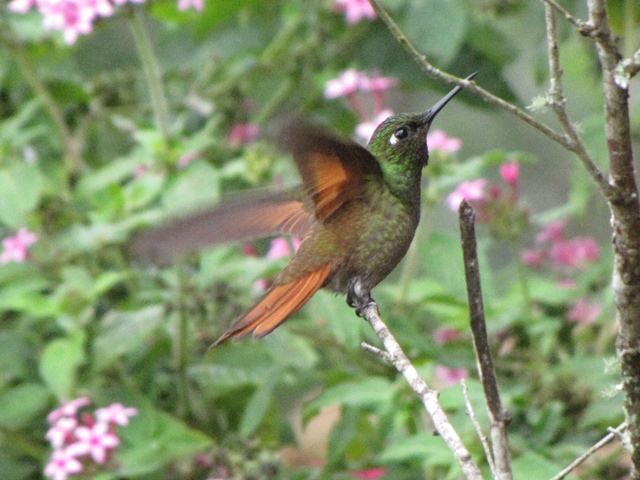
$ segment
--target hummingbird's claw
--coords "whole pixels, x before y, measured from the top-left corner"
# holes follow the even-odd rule
[[[365,290],[360,279],[357,278],[351,281],[348,289],[346,302],[350,307],[355,309],[356,315],[362,318],[363,316],[364,309],[371,304],[375,304],[375,302],[372,298],[369,290]]]

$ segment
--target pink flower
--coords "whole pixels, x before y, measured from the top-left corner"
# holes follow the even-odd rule
[[[0,255],[0,264],[4,264],[12,262],[20,263],[25,261],[28,255],[28,251],[29,247],[37,242],[38,238],[36,234],[25,228],[21,228],[14,236],[9,236],[2,240],[3,251]]]
[[[134,177],[137,178],[144,176],[149,170],[148,166],[144,164],[139,164],[134,167],[133,174]]]
[[[363,74],[360,79],[359,84],[359,89],[363,91],[370,91],[375,92],[384,91],[393,87],[397,85],[398,81],[396,78],[390,77],[379,76],[369,77],[367,75]]]
[[[427,134],[427,145],[429,150],[438,151],[449,153],[457,152],[462,147],[462,141],[458,138],[448,136],[448,134],[442,130],[437,129]]]
[[[567,315],[567,320],[584,325],[589,325],[593,323],[601,313],[602,309],[599,305],[588,302],[586,299],[582,298],[575,303]]]
[[[76,429],[75,434],[78,441],[69,447],[71,451],[75,452],[78,455],[82,455],[89,454],[96,463],[100,464],[105,463],[111,450],[117,446],[120,442],[117,436],[109,430],[109,425],[103,422],[99,422],[91,427],[81,426]]]
[[[349,95],[356,92],[360,88],[364,74],[354,69],[347,69],[340,74],[337,78],[329,80],[325,83],[325,90],[324,95],[326,99],[331,99]]]
[[[367,18],[371,20],[376,18],[376,12],[370,4],[368,0],[335,0],[335,5],[338,11],[344,12],[346,20],[348,24],[353,24],[357,23],[364,18]]]
[[[45,436],[54,449],[58,449],[64,445],[72,436],[72,434],[78,425],[78,420],[74,417],[61,417],[54,424],[47,432]]]
[[[513,186],[517,185],[519,178],[519,164],[514,161],[500,165],[500,174],[504,181],[509,185]]]
[[[269,282],[266,278],[261,278],[256,280],[253,284],[253,286],[254,290],[258,292],[262,292],[266,291],[269,287]]]
[[[204,0],[178,0],[178,9],[181,11],[187,10],[189,8],[193,8],[198,11],[202,11],[204,6],[203,4]]]
[[[463,200],[472,201],[476,201],[484,199],[485,195],[485,189],[487,182],[484,178],[475,180],[462,182],[456,189],[447,196],[447,202],[451,210],[457,211]]]
[[[567,289],[572,289],[576,287],[576,282],[574,279],[566,278],[558,281],[558,285],[560,288]]]
[[[8,4],[8,9],[14,12],[24,14],[29,10],[36,4],[36,0],[13,0]]]
[[[50,412],[47,418],[50,424],[54,424],[56,422],[61,418],[66,417],[74,417],[80,409],[92,403],[88,397],[81,397],[70,401],[62,405],[58,408]]]
[[[382,477],[385,473],[385,469],[383,467],[375,468],[357,471],[352,472],[351,475],[353,477],[362,480],[376,480]]]
[[[558,266],[563,267],[580,268],[584,267],[587,263],[596,261],[599,257],[599,247],[596,241],[590,237],[576,237],[569,240],[560,240],[553,244],[550,251],[550,255],[552,262]]]
[[[123,426],[129,424],[129,418],[138,414],[138,409],[131,407],[126,407],[119,403],[114,403],[106,407],[97,409],[95,413],[98,422],[107,423],[111,423]]]
[[[180,156],[178,160],[177,165],[179,169],[185,168],[200,156],[200,153],[196,151],[192,151],[184,154]]]
[[[393,114],[392,110],[384,109],[377,114],[373,120],[360,123],[356,127],[356,136],[364,141],[369,142],[377,127],[385,120]]]
[[[68,449],[61,449],[59,450],[54,450],[51,458],[45,467],[44,472],[45,476],[53,478],[55,480],[65,480],[70,476],[79,473],[83,470],[82,464],[78,460]]]
[[[465,368],[454,368],[448,367],[441,365],[435,365],[434,372],[436,376],[440,381],[444,387],[447,387],[458,383],[462,380],[468,377],[468,370]]]
[[[562,240],[564,236],[564,231],[567,224],[567,220],[557,220],[547,225],[536,237],[536,242],[543,243],[548,241],[555,242]]]
[[[284,257],[290,255],[290,248],[289,241],[283,237],[272,239],[270,247],[266,255],[266,258],[271,259],[276,259]],[[294,237],[291,241],[295,252],[299,247],[301,240]]]
[[[454,328],[441,327],[434,331],[433,334],[434,341],[438,344],[441,345],[454,341],[460,337],[460,332]]]
[[[239,146],[239,145],[251,142],[258,138],[260,133],[260,129],[258,125],[251,123],[238,123],[233,125],[228,134],[227,139],[232,146]]]
[[[546,252],[542,250],[536,249],[523,249],[520,253],[521,261],[526,265],[530,267],[536,268],[540,267],[543,263],[546,257]]]

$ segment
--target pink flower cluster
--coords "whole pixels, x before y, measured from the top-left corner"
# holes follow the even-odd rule
[[[378,75],[370,76],[365,72],[352,69],[347,69],[337,77],[326,82],[324,96],[328,99],[345,97],[360,120],[356,128],[356,135],[361,139],[368,142],[376,127],[394,113],[384,106],[384,92],[398,84],[397,79]],[[373,114],[367,113],[361,103],[358,93],[371,94],[373,101]]]
[[[599,258],[599,245],[592,237],[580,236],[567,239],[565,235],[566,221],[562,220],[548,224],[536,237],[536,246],[531,249],[526,249],[521,252],[521,258],[524,264],[537,268],[548,262],[553,266],[559,269],[582,269]]]
[[[37,242],[38,238],[36,234],[25,228],[21,228],[15,235],[7,237],[2,240],[2,244],[3,250],[0,254],[0,264],[4,264],[12,262],[22,263],[27,259],[29,247]]]
[[[144,3],[146,0],[11,0],[7,7],[12,11],[23,14],[35,8],[43,18],[43,25],[47,30],[61,31],[67,44],[74,44],[79,36],[89,34],[93,29],[93,23],[99,19],[112,16],[115,12],[115,7],[128,3]],[[203,0],[178,0],[178,9],[183,10],[192,7],[199,11],[203,9]]]
[[[80,416],[80,411],[92,403],[88,397],[80,397],[64,404],[51,412],[48,416],[50,427],[46,434],[46,438],[53,448],[53,452],[44,470],[45,476],[58,480],[65,480],[71,476],[83,472],[89,461],[99,465],[105,464],[111,457],[112,453],[120,442],[115,430],[117,426],[123,426],[128,424],[130,418],[138,413],[137,409],[124,406],[118,402],[103,408],[97,409],[93,415],[87,411]]]
[[[449,194],[447,198],[447,204],[451,210],[457,211],[463,200],[481,206],[484,201],[499,199],[503,196],[499,187],[495,186],[489,186],[488,180],[480,178],[475,180],[465,181],[459,184],[454,191]],[[510,189],[509,196],[512,200],[516,200],[519,180],[519,164],[513,160],[502,164],[499,169],[501,177]]]
[[[335,0],[335,8],[339,11],[344,13],[347,24],[354,24],[359,22],[364,19],[372,20],[376,18],[376,13],[368,0]]]

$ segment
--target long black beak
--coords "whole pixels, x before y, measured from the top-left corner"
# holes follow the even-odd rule
[[[426,111],[422,120],[422,126],[429,126],[438,113],[445,107],[448,102],[462,90],[462,86],[456,86],[446,95],[434,105]],[[477,72],[474,72],[464,79],[466,80],[470,80],[474,78],[477,74]]]

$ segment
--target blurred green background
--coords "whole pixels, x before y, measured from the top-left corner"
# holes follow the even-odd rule
[[[137,230],[215,202],[234,190],[298,182],[292,162],[268,139],[278,118],[301,114],[351,136],[363,118],[346,98],[325,99],[325,84],[349,68],[399,79],[396,87],[384,93],[384,106],[398,112],[425,109],[450,88],[425,77],[379,21],[366,18],[350,24],[333,1],[275,0],[206,0],[203,9],[179,10],[173,0],[124,5],[68,46],[59,32],[44,30],[39,12],[0,11],[0,232],[5,239],[24,227],[38,236],[26,259],[0,264],[0,478],[39,479],[52,451],[45,438],[48,411],[83,394],[99,406],[118,401],[140,410],[127,427],[118,427],[121,443],[107,463],[84,469],[84,478],[201,479],[299,479],[315,478],[456,479],[462,474],[425,415],[418,400],[391,368],[360,350],[360,341],[378,344],[370,328],[340,298],[321,291],[283,327],[260,341],[249,340],[209,350],[210,343],[261,294],[260,278],[267,282],[286,264],[287,258],[267,258],[272,239],[199,251],[170,267],[143,265],[128,254],[128,241]],[[427,381],[441,389],[441,400],[466,444],[488,473],[480,444],[466,416],[457,374],[466,376],[477,417],[488,426],[471,343],[456,214],[447,207],[446,196],[464,181],[485,178],[493,190],[482,202],[478,231],[488,326],[504,402],[514,418],[509,428],[516,479],[549,478],[623,419],[613,344],[616,329],[610,287],[611,264],[607,210],[576,159],[533,129],[464,92],[438,117],[436,126],[464,143],[458,152],[433,151],[425,177],[422,223],[408,257],[373,293],[388,324]],[[548,87],[543,3],[520,0],[388,0],[383,3],[412,41],[433,63],[461,77],[478,70],[477,83],[555,126],[555,119],[542,100]],[[600,81],[594,47],[558,18],[568,108],[597,162],[606,166]],[[561,241],[594,237],[601,246],[596,255],[572,265],[554,260],[552,245],[534,237],[557,219],[568,222]],[[603,450],[571,478],[625,478],[627,460],[618,446]],[[629,55],[638,39],[638,9],[630,0],[609,1],[614,27]],[[516,190],[500,177],[499,166],[516,161],[521,173]],[[521,260],[521,253],[534,248],[551,256],[536,266]],[[369,118],[376,111],[375,97],[365,92],[356,96]],[[234,137],[233,128],[250,124],[267,136]],[[566,6],[584,18],[584,2],[566,1]],[[638,108],[632,108],[634,135],[638,136]],[[158,107],[161,98],[168,100],[165,114]]]

